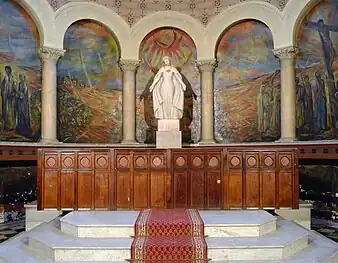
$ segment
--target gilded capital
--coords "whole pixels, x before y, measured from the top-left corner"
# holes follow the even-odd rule
[[[217,63],[215,59],[211,59],[209,60],[199,60],[195,62],[197,62],[197,66],[201,72],[210,72],[214,71],[215,67],[216,69]]]
[[[122,70],[122,71],[126,72],[124,71],[136,71],[137,67],[140,65],[140,61],[138,60],[126,60],[122,59],[119,61],[119,65]]]
[[[278,57],[279,59],[284,60],[282,59],[287,59],[294,58],[297,54],[299,50],[298,48],[293,46],[288,46],[290,47],[287,47],[276,49],[273,50],[274,55]]]
[[[63,50],[43,46],[39,49],[39,53],[42,60],[47,59],[52,59],[57,60],[64,55],[65,51]]]

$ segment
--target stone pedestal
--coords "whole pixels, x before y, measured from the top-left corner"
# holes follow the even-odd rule
[[[158,120],[158,130],[156,133],[156,148],[181,148],[182,146],[182,134],[180,130],[180,120]]]
[[[38,211],[37,208],[37,201],[34,201],[34,202],[27,204],[24,205],[26,217],[25,215],[25,225],[26,231],[28,231],[44,223],[49,222],[62,214],[62,211],[54,210],[48,210],[42,211],[44,210]]]

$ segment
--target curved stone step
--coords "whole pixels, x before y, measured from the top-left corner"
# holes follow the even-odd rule
[[[276,217],[263,210],[235,210],[231,211],[198,211],[204,223],[204,232],[206,236],[211,237],[256,237],[265,235],[272,232],[276,230]]]
[[[134,235],[134,226],[139,213],[138,211],[74,211],[60,219],[61,225],[61,229],[65,234],[71,235],[75,237],[86,238],[128,238]]]
[[[282,260],[294,254],[307,247],[308,243],[308,231],[293,223],[283,220],[277,222],[277,231],[260,237],[233,237],[207,238],[208,252],[208,258],[215,260],[248,260],[252,259],[259,260]],[[131,238],[77,238],[66,235],[57,229],[44,226],[37,231],[32,232],[28,239],[28,246],[46,256],[45,258],[61,261],[71,260],[82,261],[89,259],[95,261],[99,260],[104,261],[117,261],[129,259],[132,240]]]
[[[218,260],[213,259],[209,262],[222,263],[336,263],[338,258],[338,244],[319,234],[313,231],[310,231],[291,222],[288,222],[303,230],[309,235],[309,246],[297,253],[283,260],[267,260],[261,261],[254,258],[245,261],[235,260]],[[31,263],[56,263],[51,259],[38,259],[35,257],[28,251],[24,249],[24,243],[30,236],[34,236],[34,232],[39,232],[50,229],[54,230],[55,224],[44,224],[30,231],[22,233],[1,244],[0,245],[0,263],[16,263],[20,262]],[[85,260],[77,261],[73,259],[66,261],[60,261],[63,263],[85,263],[93,262],[88,258]],[[99,263],[121,263],[126,261],[112,261],[93,261]],[[268,236],[274,236],[274,234],[281,230],[279,220],[278,221],[278,231],[267,235],[264,238]],[[56,233],[69,238],[74,238],[61,233],[61,231],[56,231]],[[98,241],[101,239],[96,239],[94,240]],[[40,254],[38,258],[42,258]],[[259,237],[260,240],[263,237]]]
[[[226,238],[208,238],[206,239],[208,247],[208,257],[214,260],[229,260],[227,261],[236,260],[283,260],[299,252],[308,246],[308,231],[294,223],[284,220],[277,220],[277,231],[271,233],[260,237],[248,237]]]
[[[132,241],[132,238],[103,238],[99,239],[93,238],[86,238],[80,239],[69,236],[54,228],[43,226],[37,231],[32,232],[28,238],[27,245],[30,249],[37,251],[46,259],[51,259],[57,261],[69,261],[73,260],[78,261],[123,261],[130,258],[130,253]]]
[[[139,213],[135,211],[76,211],[71,213],[60,219],[61,223],[61,230],[69,235],[82,238],[107,238],[130,237],[134,235],[134,226]],[[276,230],[276,218],[267,212],[262,210],[252,211],[248,210],[230,211],[207,211],[199,211],[204,223],[204,232],[207,237],[247,237],[262,236]]]

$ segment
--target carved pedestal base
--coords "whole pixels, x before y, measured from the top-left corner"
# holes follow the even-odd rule
[[[180,130],[180,121],[178,120],[158,120],[158,130],[156,133],[156,148],[182,148],[182,134]]]

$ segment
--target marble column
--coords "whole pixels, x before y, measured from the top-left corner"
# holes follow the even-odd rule
[[[280,59],[281,69],[281,127],[281,137],[279,141],[284,142],[296,141],[296,95],[295,72],[295,57],[298,51],[297,47],[290,46],[284,48],[276,49],[272,52]]]
[[[199,144],[212,144],[216,143],[214,137],[214,89],[213,76],[214,70],[217,64],[214,58],[210,60],[201,60],[197,61],[197,65],[200,71],[201,77],[201,113],[202,117],[201,124],[201,139]]]
[[[139,65],[139,60],[120,60],[120,66],[123,72],[123,113],[122,111],[123,119],[123,133],[122,144],[136,144],[136,84],[136,70]]]
[[[41,136],[40,143],[58,143],[57,136],[57,77],[56,64],[59,58],[64,55],[64,50],[63,50],[42,46],[39,51],[42,64],[42,96],[41,102],[42,106],[41,115]]]

